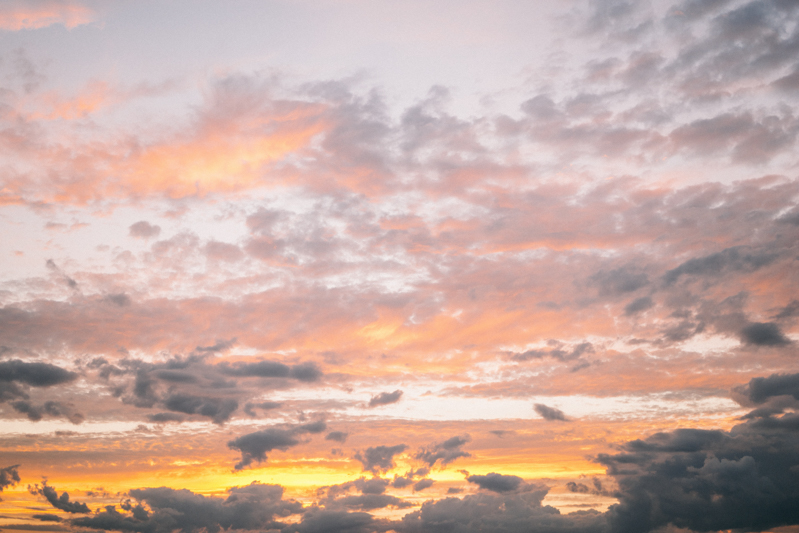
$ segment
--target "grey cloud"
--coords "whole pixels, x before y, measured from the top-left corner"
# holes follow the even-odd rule
[[[36,387],[47,387],[59,384],[67,383],[73,381],[77,378],[77,374],[48,363],[29,363],[18,360],[10,360],[12,361],[0,362],[0,381],[15,381]]]
[[[124,293],[115,293],[106,295],[104,299],[109,302],[119,307],[124,307],[130,305],[132,301],[128,295]]]
[[[215,241],[210,241],[205,245],[204,250],[206,256],[210,259],[221,261],[236,262],[240,260],[244,257],[244,254],[238,246],[232,244]]]
[[[244,408],[244,412],[250,416],[256,416],[255,409],[269,410],[276,409],[282,406],[281,402],[267,401],[262,402],[249,402],[245,404]]]
[[[794,300],[784,307],[775,315],[773,317],[774,320],[785,320],[799,315],[799,300]]]
[[[231,365],[227,364],[221,364],[217,365],[223,374],[240,377],[260,377],[287,378],[291,377],[300,381],[311,382],[318,380],[323,375],[314,362],[307,362],[292,366],[273,361],[262,360],[251,363],[244,363],[238,362]]]
[[[296,436],[307,433],[317,434],[322,432],[327,428],[323,420],[287,428],[270,428],[260,431],[247,434],[228,442],[227,447],[241,451],[241,460],[233,467],[239,471],[255,462],[260,463],[267,460],[266,453],[276,449],[284,452],[289,448],[297,445],[301,442]]]
[[[624,309],[624,313],[627,317],[649,309],[653,307],[654,305],[652,298],[648,296],[644,296],[636,299],[627,304]]]
[[[573,482],[569,482],[565,485],[569,491],[575,493],[589,493],[590,491],[589,487],[584,484],[580,483]]]
[[[543,404],[535,403],[534,408],[535,412],[537,413],[546,420],[551,421],[566,421],[568,420],[565,415],[561,410],[551,407],[549,407]]]
[[[437,443],[428,448],[420,450],[414,457],[421,460],[431,467],[438,461],[441,461],[442,466],[450,463],[459,458],[472,456],[467,452],[462,450],[461,447],[471,441],[471,437],[467,434],[462,436],[454,436],[440,443]]]
[[[46,267],[56,272],[71,289],[76,290],[78,289],[78,284],[76,281],[61,270],[51,258],[46,261]]]
[[[393,457],[405,450],[407,446],[403,444],[392,446],[386,446],[368,447],[365,451],[357,453],[354,458],[362,463],[363,467],[363,471],[370,471],[376,474],[381,471],[386,471],[394,467]]]
[[[326,435],[325,440],[329,440],[342,443],[345,442],[348,436],[348,433],[340,431],[332,431]]]
[[[229,488],[227,499],[205,496],[184,489],[178,490],[164,487],[136,489],[130,491],[130,495],[141,503],[127,506],[128,513],[120,513],[113,505],[107,506],[105,510],[90,517],[71,520],[74,526],[96,529],[126,531],[141,533],[166,533],[177,531],[184,533],[198,533],[202,531],[216,533],[222,530],[260,530],[281,529],[286,526],[275,518],[303,513],[302,505],[295,500],[283,500],[283,487],[276,485],[268,485],[254,482],[248,486]],[[144,509],[143,503],[149,507],[150,511]]]
[[[71,405],[55,401],[47,401],[41,405],[37,405],[25,400],[19,400],[11,403],[11,406],[18,412],[24,414],[32,421],[40,421],[46,415],[54,417],[64,417],[74,424],[80,424],[86,419],[82,414],[75,412]]]
[[[666,272],[663,277],[663,281],[666,286],[672,285],[683,276],[694,276],[717,277],[727,271],[753,272],[774,262],[779,256],[775,253],[764,253],[751,251],[746,247],[740,246],[725,249],[720,252],[698,258],[688,260],[677,267]]]
[[[20,482],[20,477],[18,471],[19,465],[11,465],[11,466],[0,468],[0,493],[6,488],[14,486]]]
[[[28,486],[31,494],[43,496],[52,506],[60,510],[70,513],[90,513],[91,511],[85,503],[71,501],[67,492],[64,492],[59,496],[56,490],[44,481],[41,487],[37,484],[32,487]]]
[[[390,393],[386,392],[381,393],[371,398],[368,404],[369,407],[373,407],[395,403],[399,401],[403,393],[401,390],[396,390]]]
[[[373,526],[374,522],[372,515],[364,512],[351,512],[311,508],[304,513],[302,520],[299,524],[289,526],[283,529],[283,533],[331,533],[335,532],[358,533],[373,533],[375,530]]]
[[[462,499],[451,497],[424,502],[420,510],[408,514],[399,522],[395,522],[390,525],[399,533],[438,533],[444,531],[463,533],[478,533],[498,531],[510,533],[567,533],[599,533],[607,530],[603,515],[595,511],[580,511],[562,516],[557,509],[540,504],[547,492],[546,487],[528,486],[526,491],[518,492],[492,493],[480,493],[466,496]]]
[[[523,478],[512,475],[505,475],[493,472],[485,475],[472,475],[467,477],[467,481],[476,484],[482,489],[488,490],[493,492],[502,493],[515,491],[523,486]]]
[[[129,227],[129,235],[138,238],[145,238],[145,239],[158,236],[160,234],[161,230],[160,226],[152,225],[146,221],[140,221],[133,224]]]
[[[197,353],[212,353],[221,352],[225,351],[234,346],[237,341],[236,337],[227,340],[221,339],[216,341],[215,344],[208,346],[197,346],[194,351]]]
[[[422,491],[432,486],[436,482],[432,479],[426,478],[419,481],[413,485],[413,491],[416,492]]]
[[[770,322],[762,323],[757,322],[749,324],[742,329],[740,333],[743,341],[748,344],[759,346],[782,346],[790,344],[791,340],[783,334],[778,325]]]
[[[619,488],[614,495],[620,502],[610,507],[608,517],[611,529],[620,533],[644,533],[667,525],[699,531],[713,531],[726,529],[759,531],[799,523],[799,486],[796,482],[794,466],[799,463],[799,418],[794,412],[780,417],[764,414],[726,431],[716,430],[680,429],[627,443],[620,454],[598,456],[597,460],[608,468],[607,473],[615,478]],[[748,390],[750,397],[764,402],[774,394],[789,394],[796,390],[795,376],[777,376],[749,381]]]
[[[58,516],[51,514],[33,514],[32,517],[38,520],[48,522],[61,522],[63,519]]]
[[[533,359],[539,359],[545,357],[550,357],[562,361],[571,361],[577,359],[585,353],[594,353],[594,346],[589,342],[584,342],[573,346],[571,350],[564,350],[560,343],[551,341],[550,344],[554,344],[558,347],[547,350],[540,350],[536,349],[514,354],[511,357],[512,360],[521,362]]]
[[[157,413],[146,416],[150,422],[156,423],[181,422],[185,421],[186,417],[175,413],[163,412],[165,413]]]
[[[211,418],[216,424],[221,424],[227,421],[231,415],[238,407],[238,403],[235,399],[198,396],[180,393],[170,395],[164,399],[164,405],[168,410],[189,414],[197,414]]]
[[[774,397],[788,395],[792,396],[794,399],[799,400],[799,373],[794,374],[774,374],[768,377],[758,377],[751,379],[746,386],[738,388],[737,391],[754,404],[761,404]]]

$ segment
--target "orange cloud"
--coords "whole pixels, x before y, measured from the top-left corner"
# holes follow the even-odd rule
[[[97,15],[94,11],[82,4],[70,2],[51,0],[35,1],[11,0],[0,5],[0,29],[10,31],[44,28],[56,24],[60,24],[70,29],[81,25],[90,23],[96,20]]]

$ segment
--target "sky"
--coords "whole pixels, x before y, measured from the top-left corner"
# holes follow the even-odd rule
[[[495,0],[173,0],[2,0],[0,11],[0,530],[14,532],[218,533],[223,530],[292,533],[516,533],[675,533],[729,531],[799,533],[799,3],[793,0]]]

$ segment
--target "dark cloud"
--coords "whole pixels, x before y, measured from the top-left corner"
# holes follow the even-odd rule
[[[548,491],[544,486],[527,486],[524,491],[497,493],[480,493],[459,498],[449,497],[437,500],[426,501],[419,510],[407,514],[401,521],[392,523],[391,527],[401,533],[437,533],[441,532],[480,533],[486,532],[529,533],[599,533],[606,530],[606,524],[603,516],[595,511],[580,511],[562,516],[557,509],[540,504]]]
[[[775,253],[748,251],[747,247],[740,246],[738,247],[728,248],[717,253],[702,257],[688,260],[677,267],[666,272],[663,277],[663,281],[666,286],[672,285],[682,277],[687,276],[719,277],[727,271],[753,272],[774,262],[779,256]]]
[[[10,360],[12,361],[0,362],[0,381],[15,381],[36,387],[47,387],[73,381],[77,378],[77,374],[48,363],[30,363],[17,360]]]
[[[24,414],[32,421],[40,421],[46,415],[54,417],[64,417],[74,424],[80,424],[86,419],[82,414],[75,412],[72,406],[70,405],[55,401],[47,401],[41,405],[37,405],[25,400],[19,400],[11,403],[11,406],[18,412]]]
[[[438,461],[441,461],[442,467],[461,457],[469,457],[472,455],[467,452],[462,450],[461,447],[471,441],[471,437],[467,434],[462,436],[454,436],[440,443],[436,443],[428,448],[421,449],[414,457],[421,460],[431,467]]]
[[[386,392],[381,393],[371,398],[368,404],[369,408],[373,407],[390,404],[398,402],[403,394],[402,390],[396,390],[390,393]]]
[[[326,533],[330,532],[363,533],[373,533],[375,530],[373,526],[375,521],[371,514],[363,512],[351,512],[311,508],[305,512],[300,523],[286,527],[282,532],[289,533]]]
[[[146,416],[150,422],[156,423],[181,422],[185,421],[186,417],[175,413],[163,412],[165,413],[157,413]]]
[[[33,487],[29,486],[28,488],[31,494],[43,496],[52,506],[60,510],[70,513],[90,513],[91,511],[85,503],[75,502],[70,501],[68,493],[64,492],[59,496],[56,490],[44,481],[41,487],[37,484]]]
[[[393,457],[405,450],[407,446],[403,444],[392,446],[386,446],[368,447],[365,451],[357,453],[354,458],[362,463],[363,467],[363,471],[370,471],[376,474],[379,472],[389,470],[394,467]]]
[[[784,307],[775,315],[773,317],[774,320],[785,320],[794,317],[799,316],[799,300],[794,300]]]
[[[200,353],[213,353],[225,351],[234,346],[238,339],[234,338],[227,340],[217,340],[214,345],[206,346],[198,346],[195,348],[195,352]]]
[[[523,486],[523,478],[512,475],[504,475],[494,472],[484,475],[472,475],[467,477],[467,481],[476,484],[482,489],[500,493],[516,491]]]
[[[270,428],[265,430],[244,435],[228,442],[228,447],[239,450],[242,455],[241,461],[235,465],[235,469],[239,470],[251,465],[254,461],[260,463],[267,460],[266,453],[276,449],[283,451],[300,443],[294,431],[290,430],[275,428]]]
[[[572,482],[567,482],[566,487],[570,492],[577,493],[589,493],[590,491],[589,487],[584,484],[580,483]]]
[[[133,224],[129,227],[129,235],[138,238],[146,238],[156,237],[160,234],[161,230],[160,226],[152,225],[146,221],[140,221]]]
[[[226,499],[197,494],[185,489],[177,490],[165,487],[136,489],[130,491],[130,495],[138,501],[137,505],[126,505],[125,513],[120,513],[113,505],[107,506],[105,510],[89,517],[72,520],[72,524],[81,527],[102,530],[112,530],[142,533],[167,533],[177,531],[185,533],[197,533],[204,531],[215,533],[221,530],[261,530],[282,529],[287,525],[277,521],[276,518],[302,513],[302,505],[297,501],[283,499],[283,487],[276,485],[268,485],[254,482],[248,486],[230,488]]]
[[[0,493],[6,488],[14,486],[20,482],[20,477],[18,471],[19,465],[14,465],[6,467],[0,468]]]
[[[237,471],[251,465],[254,462],[260,463],[267,460],[266,453],[276,449],[285,452],[288,448],[298,445],[301,441],[296,437],[306,433],[317,434],[323,432],[327,427],[325,421],[317,421],[288,428],[272,428],[247,434],[228,442],[228,447],[241,451],[241,461],[234,466]]]
[[[537,413],[546,420],[551,421],[566,421],[568,420],[565,415],[561,410],[551,407],[549,407],[543,404],[535,403],[534,408],[535,412]]]
[[[342,443],[346,441],[348,436],[348,433],[340,431],[332,431],[326,435],[325,440],[329,440]]]
[[[164,399],[164,406],[168,409],[172,411],[188,414],[197,414],[211,418],[214,423],[221,424],[227,421],[238,406],[238,402],[234,399],[196,396],[187,394],[178,393],[171,395]]]
[[[322,375],[322,373],[314,362],[307,362],[292,366],[273,361],[262,360],[251,363],[246,363],[238,362],[231,365],[224,363],[217,365],[222,373],[230,376],[245,377],[284,378],[293,378],[300,381],[309,382],[317,381]]]
[[[783,396],[792,396],[794,399],[799,400],[799,373],[794,374],[775,374],[768,377],[758,377],[751,379],[747,385],[736,390],[746,398],[753,404],[757,405],[762,404],[774,397]]]
[[[623,533],[642,533],[670,525],[695,531],[740,530],[759,531],[799,523],[799,486],[796,482],[795,465],[799,464],[799,418],[794,412],[778,417],[768,415],[749,420],[728,432],[719,430],[680,429],[627,443],[619,455],[599,455],[598,461],[606,466],[620,488],[614,494],[620,501],[609,509],[608,514],[611,530]],[[795,390],[795,376],[774,376],[750,382],[748,390],[751,396],[762,402],[776,393],[789,393]]]
[[[58,516],[51,514],[33,514],[32,517],[38,520],[48,522],[61,522],[63,519]]]
[[[250,416],[256,416],[255,409],[269,410],[276,409],[282,406],[281,402],[265,401],[256,403],[250,402],[246,403],[244,407],[244,412]]]
[[[752,323],[744,327],[741,331],[741,338],[747,344],[758,346],[782,346],[790,344],[791,340],[784,335],[776,323],[767,322],[765,323]]]

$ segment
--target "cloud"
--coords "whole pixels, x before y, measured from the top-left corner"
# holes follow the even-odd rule
[[[624,313],[627,317],[649,309],[653,307],[654,303],[651,297],[645,296],[636,299],[627,304],[624,308]]]
[[[325,440],[329,440],[337,442],[342,443],[346,441],[348,436],[348,433],[340,431],[332,431],[326,435]]]
[[[534,410],[542,417],[546,420],[551,421],[568,421],[565,415],[561,410],[541,404],[536,403],[534,406]]]
[[[776,253],[754,251],[746,247],[738,247],[724,249],[720,252],[697,258],[690,259],[672,270],[667,271],[663,277],[663,282],[668,286],[674,284],[683,276],[693,276],[718,277],[728,271],[753,272],[770,264],[779,257]]]
[[[33,487],[29,486],[28,488],[31,494],[43,496],[52,506],[60,510],[70,513],[90,513],[91,511],[85,503],[71,501],[67,492],[64,492],[59,496],[56,490],[44,481],[41,487],[37,484]]]
[[[414,457],[423,461],[431,468],[437,461],[441,461],[441,465],[444,466],[461,457],[470,457],[471,454],[461,449],[461,447],[471,441],[471,437],[467,434],[462,436],[455,436],[426,448],[421,449]]]
[[[436,481],[432,479],[427,478],[417,481],[413,486],[413,491],[416,492],[422,491],[432,486]]]
[[[599,455],[597,460],[608,468],[608,475],[613,476],[619,488],[615,493],[620,502],[610,507],[608,517],[612,530],[624,533],[641,533],[668,525],[699,531],[713,531],[725,529],[745,529],[758,531],[799,523],[799,493],[795,479],[794,465],[799,461],[799,438],[796,431],[798,415],[790,413],[777,417],[767,413],[727,430],[680,429],[655,434],[645,439],[628,442],[623,447],[623,452],[615,455]],[[750,381],[747,389],[750,395],[762,403],[776,393],[789,393],[794,390],[795,376],[774,376]]]
[[[404,444],[392,446],[386,446],[368,447],[365,451],[357,453],[354,458],[362,463],[363,467],[363,471],[370,471],[375,474],[389,470],[395,466],[393,459],[394,456],[404,451],[408,447]]]
[[[163,402],[165,407],[170,410],[187,414],[197,414],[211,418],[216,424],[221,424],[227,421],[231,415],[238,407],[238,403],[235,399],[196,396],[187,394],[177,393],[166,397]]]
[[[791,340],[784,335],[777,324],[769,322],[763,323],[756,322],[745,326],[741,331],[741,338],[747,344],[759,346],[782,346],[790,344]]]
[[[184,533],[197,533],[201,531],[216,533],[221,530],[258,530],[281,529],[286,525],[275,519],[302,513],[302,505],[295,500],[283,500],[283,488],[278,485],[270,485],[253,482],[248,486],[230,488],[226,499],[198,494],[185,489],[177,490],[165,487],[134,489],[129,494],[138,501],[137,505],[127,505],[129,513],[121,513],[112,505],[106,506],[105,510],[90,517],[71,520],[73,525],[90,529],[162,533],[177,531]]]
[[[747,385],[736,389],[739,394],[741,394],[753,404],[757,405],[762,404],[774,397],[788,395],[799,401],[799,373],[794,374],[774,374],[768,377],[758,377],[751,379]]]
[[[18,471],[19,464],[6,467],[0,468],[0,493],[6,488],[14,486],[20,482],[20,477]]]
[[[10,0],[0,5],[0,29],[10,31],[30,30],[48,27],[54,24],[60,24],[70,29],[95,21],[97,17],[96,13],[83,3],[53,0]]]
[[[78,377],[76,373],[65,370],[57,366],[47,363],[30,363],[19,360],[12,360],[10,361],[0,362],[0,381],[10,382],[13,381],[21,382],[34,387],[48,387],[73,381]]]
[[[160,234],[161,230],[160,226],[150,224],[149,222],[143,220],[132,224],[129,228],[129,235],[133,237],[146,239],[156,237]]]
[[[467,481],[476,484],[482,489],[488,490],[493,492],[502,493],[515,491],[523,486],[523,479],[517,476],[511,475],[505,475],[493,472],[485,475],[472,475],[467,477]]]
[[[308,433],[316,434],[322,432],[327,428],[323,420],[300,425],[289,428],[270,428],[260,431],[247,434],[228,442],[227,447],[241,451],[241,461],[236,464],[234,468],[240,470],[249,466],[254,462],[261,463],[267,460],[266,453],[276,449],[284,452],[289,448],[297,445],[301,442],[296,436]]]
[[[369,408],[373,407],[390,404],[398,402],[403,394],[402,390],[396,390],[390,393],[386,392],[381,393],[371,398],[368,404]]]
[[[28,419],[35,422],[42,420],[45,414],[54,417],[62,416],[69,420],[72,424],[79,424],[83,422],[85,418],[83,415],[74,411],[73,406],[55,401],[47,401],[41,405],[37,405],[25,400],[19,400],[11,403],[11,406],[18,412],[26,415]]]
[[[279,362],[263,360],[252,363],[246,363],[238,362],[230,365],[222,363],[218,366],[223,374],[241,377],[257,377],[292,378],[306,382],[312,382],[317,380],[322,376],[322,372],[314,362],[307,362],[291,366]]]

